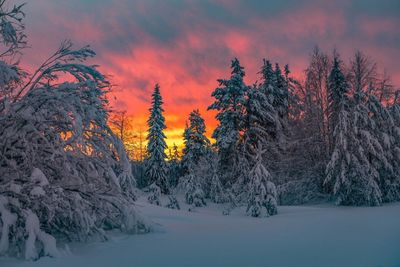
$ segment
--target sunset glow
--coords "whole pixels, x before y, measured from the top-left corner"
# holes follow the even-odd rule
[[[264,57],[272,61],[290,65],[293,75],[300,78],[307,64],[309,54],[314,46],[318,45],[325,51],[329,52],[336,47],[346,60],[358,48],[378,62],[381,71],[385,68],[391,76],[395,87],[400,86],[400,32],[399,2],[388,0],[376,5],[370,1],[298,1],[225,1],[128,1],[94,0],[80,1],[74,0],[64,1],[36,0],[26,4],[27,29],[31,48],[24,53],[29,63],[28,69],[32,69],[53,52],[64,38],[69,38],[78,46],[90,44],[98,54],[92,63],[100,65],[100,69],[109,76],[115,86],[111,98],[114,107],[119,110],[126,110],[134,119],[136,129],[147,129],[146,121],[150,104],[150,95],[155,83],[159,83],[163,94],[167,128],[168,145],[181,145],[184,125],[190,111],[198,107],[206,120],[208,136],[216,126],[215,113],[206,110],[212,101],[210,94],[217,85],[216,79],[229,76],[229,61],[237,56],[246,69],[246,81],[250,84],[256,81],[258,71]]]

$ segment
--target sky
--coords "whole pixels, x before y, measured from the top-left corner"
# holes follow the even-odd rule
[[[294,76],[301,78],[313,48],[317,45],[328,53],[337,48],[345,62],[358,48],[376,61],[381,70],[386,69],[396,87],[400,87],[400,0],[302,0],[263,1],[255,0],[69,0],[30,0],[26,6],[26,27],[30,48],[25,51],[24,63],[30,70],[37,66],[57,48],[62,40],[71,39],[78,47],[90,44],[98,55],[90,62],[100,65],[100,70],[109,75],[114,87],[111,99],[115,109],[124,110],[133,118],[135,129],[146,130],[146,120],[148,116],[152,91],[156,83],[160,84],[163,97],[167,128],[166,132],[168,145],[174,143],[181,144],[185,122],[191,110],[198,108],[206,120],[209,135],[216,126],[215,113],[206,110],[212,102],[211,93],[218,85],[217,78],[229,78],[230,59],[237,57],[245,68],[247,82],[251,84],[256,82],[263,57],[283,65],[288,63]]]

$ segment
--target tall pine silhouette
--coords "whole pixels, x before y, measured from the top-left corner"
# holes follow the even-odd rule
[[[164,129],[166,129],[165,123],[165,119],[163,115],[164,111],[162,107],[163,103],[162,98],[160,91],[160,87],[157,83],[152,94],[152,105],[150,109],[150,116],[147,122],[149,127],[147,139],[148,141],[148,147],[147,145],[148,152],[147,165],[146,172],[148,181],[148,185],[154,183],[161,188],[162,193],[169,193],[169,188],[167,178],[167,170],[165,160],[167,156],[166,155],[165,150],[167,146],[165,141],[166,137],[163,132]]]

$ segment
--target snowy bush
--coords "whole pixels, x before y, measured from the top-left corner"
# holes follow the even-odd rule
[[[160,199],[161,195],[161,191],[160,187],[159,187],[154,183],[149,186],[149,191],[150,193],[148,197],[148,201],[151,205],[152,204],[160,206],[161,204]]]
[[[317,203],[326,202],[330,199],[329,195],[320,191],[319,183],[321,179],[318,177],[308,178],[296,180],[289,181],[281,185],[277,186],[278,197],[280,205],[296,205]]]
[[[229,198],[225,192],[225,190],[224,190],[219,177],[215,170],[214,172],[211,179],[211,183],[210,187],[209,198],[215,203],[224,203],[229,201]]]
[[[175,196],[170,195],[169,197],[168,195],[168,201],[169,201],[166,206],[167,208],[172,209],[176,209],[180,210],[180,206],[178,201]]]
[[[193,174],[189,174],[181,178],[180,184],[178,185],[178,189],[180,189],[184,191],[185,197],[185,202],[190,205],[193,205],[197,207],[201,207],[206,205],[204,192],[196,178]]]

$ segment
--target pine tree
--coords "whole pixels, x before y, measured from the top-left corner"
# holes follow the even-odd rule
[[[277,214],[277,193],[276,188],[274,184],[271,180],[271,176],[265,167],[262,162],[262,155],[267,151],[262,149],[262,144],[258,144],[257,149],[254,153],[253,158],[254,156],[253,162],[255,162],[250,172],[249,196],[248,197],[247,213],[254,217],[269,216]]]
[[[259,141],[268,152],[264,156],[264,162],[269,171],[274,174],[274,178],[281,179],[289,169],[286,155],[287,155],[289,131],[289,95],[289,84],[290,80],[289,75],[290,71],[287,65],[285,67],[285,73],[282,74],[279,64],[275,64],[275,70],[269,61],[264,59],[264,63],[259,73],[261,74],[261,83],[249,89],[246,108],[247,122],[248,124],[245,131],[245,136],[244,140],[248,143],[248,139],[252,143],[250,148],[245,148],[245,150],[255,150]],[[248,162],[253,160],[248,157]],[[250,165],[255,164],[250,162]]]
[[[327,166],[326,171],[327,175],[324,184],[329,186],[336,199],[337,205],[369,205],[371,206],[380,205],[382,201],[382,195],[377,182],[378,175],[371,164],[363,149],[361,136],[354,132],[355,127],[352,120],[351,115],[347,110],[342,109],[338,116],[339,122],[334,131],[335,145],[331,159]]]
[[[375,95],[370,95],[367,99],[366,108],[364,113],[365,121],[368,120],[369,122],[370,135],[374,138],[371,142],[368,137],[363,143],[368,148],[373,148],[368,150],[369,154],[369,160],[379,175],[379,183],[382,194],[382,198],[384,202],[389,202],[396,201],[400,199],[399,175],[400,161],[396,151],[399,151],[399,143],[396,139],[398,138],[396,131],[396,121],[390,108],[385,107],[378,99]],[[370,84],[369,92],[373,92],[374,90]]]
[[[210,187],[209,198],[215,203],[224,203],[228,201],[228,198],[221,183],[220,178],[216,169],[215,168],[212,172],[211,180],[210,183]]]
[[[219,124],[213,133],[212,137],[216,139],[216,144],[220,158],[220,171],[230,178],[223,179],[225,183],[233,178],[229,174],[231,172],[237,161],[238,156],[237,149],[238,143],[241,137],[241,132],[243,129],[243,125],[245,113],[245,109],[246,97],[248,89],[243,80],[245,75],[244,68],[240,65],[239,60],[235,58],[232,62],[231,67],[231,76],[229,80],[221,79],[218,80],[220,87],[216,88],[212,95],[215,99],[215,102],[207,108],[209,109],[218,111],[216,118],[219,122]]]
[[[394,193],[392,198],[386,201],[394,201],[392,200],[398,201],[400,198],[400,97],[397,101],[395,100],[394,104],[390,108],[390,112],[393,119],[392,135],[391,142],[391,147],[393,167],[395,172],[395,179],[393,182],[392,186]],[[400,96],[400,91],[398,91],[398,95]]]
[[[274,87],[275,89],[277,85],[277,81],[276,77],[275,72],[270,61],[266,59],[263,59],[263,65],[261,69],[260,74],[262,75],[263,83],[262,81],[263,86],[268,93],[268,95],[274,96]],[[272,101],[275,99],[271,99]]]
[[[205,198],[205,194],[200,183],[199,182],[197,178],[193,173],[189,173],[184,179],[184,186],[183,184],[185,195],[185,200],[187,204],[192,205],[196,207],[201,207],[206,205]]]
[[[162,107],[163,103],[159,85],[157,83],[152,94],[152,107],[149,109],[150,113],[150,117],[147,122],[149,127],[147,139],[148,143],[147,147],[148,153],[146,173],[148,177],[148,184],[152,184],[154,181],[161,189],[162,193],[169,193],[169,187],[167,177],[167,170],[165,161],[166,157],[165,150],[167,146],[165,141],[166,137],[163,132],[164,129],[166,129],[165,123],[165,119],[162,113],[164,112]]]
[[[287,65],[285,67],[285,72],[283,75],[278,63],[275,64],[275,71],[272,66],[269,60],[263,59],[263,65],[260,72],[262,80],[260,87],[263,92],[267,95],[269,102],[278,112],[281,119],[286,119],[288,115],[288,106],[289,94],[288,81],[287,77],[290,71]]]
[[[182,162],[181,160],[182,169],[184,173],[188,173],[189,171],[189,167],[192,163],[192,161],[190,157],[192,155],[188,152],[192,150],[191,134],[191,130],[187,121],[186,123],[183,135],[184,147],[182,150]]]
[[[345,99],[348,92],[348,85],[344,74],[342,70],[342,63],[338,55],[335,50],[333,62],[333,66],[329,75],[328,80],[328,106],[327,108],[329,128],[330,132],[329,134],[330,144],[333,144],[334,142],[333,132],[339,120],[339,114],[344,107],[341,106],[348,103]],[[329,150],[332,151],[333,147]]]
[[[189,116],[189,123],[186,127],[184,133],[184,140],[185,146],[183,150],[182,162],[186,169],[186,171],[190,171],[187,167],[192,164],[194,165],[199,162],[201,158],[206,157],[209,152],[210,148],[210,143],[209,139],[205,136],[206,130],[205,121],[201,116],[198,109],[191,112]]]
[[[287,120],[288,112],[288,108],[289,92],[288,83],[287,79],[283,76],[282,72],[278,63],[276,63],[275,68],[276,85],[275,94],[274,99],[275,97],[274,106],[278,111],[281,120]],[[289,70],[287,64],[285,67],[285,75],[288,75]]]
[[[285,138],[285,128],[287,128],[288,108],[288,100],[289,96],[288,85],[288,81],[287,77],[289,73],[288,66],[285,66],[285,76],[282,75],[279,65],[277,63],[274,71],[271,64],[268,60],[265,60],[260,72],[261,76],[261,83],[256,87],[250,88],[246,111],[249,122],[248,128],[255,124],[259,128],[261,127],[265,132],[264,138],[277,144],[278,145],[282,145],[282,143]]]
[[[169,172],[169,185],[172,187],[176,187],[179,181],[178,180],[182,173],[180,161],[179,162],[180,157],[177,145],[174,142],[172,149],[170,149],[169,162],[168,160]]]
[[[334,146],[331,158],[326,169],[326,178],[324,183],[332,192],[336,198],[337,205],[367,205],[371,206],[380,205],[382,201],[382,194],[378,184],[379,174],[376,169],[375,162],[382,161],[382,148],[372,132],[371,134],[372,127],[369,115],[369,111],[364,102],[365,97],[362,92],[357,92],[351,100],[347,95],[348,87],[341,68],[339,59],[335,56],[333,68],[329,77],[330,103],[330,123],[334,123],[333,141]]]

